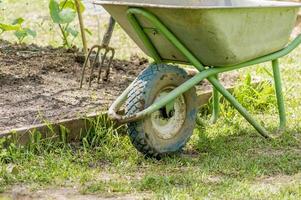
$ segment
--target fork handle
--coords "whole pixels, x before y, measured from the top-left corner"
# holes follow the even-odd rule
[[[107,29],[105,34],[104,35],[102,42],[102,46],[106,46],[105,47],[109,46],[109,45],[112,35],[115,25],[116,22],[115,21],[112,17],[110,17],[108,29]]]

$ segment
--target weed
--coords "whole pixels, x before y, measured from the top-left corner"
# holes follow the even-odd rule
[[[252,84],[251,80],[252,80],[250,73],[248,73],[243,81],[243,84],[238,86],[234,89],[233,94],[240,104],[244,107],[250,112],[255,114],[258,113],[265,113],[270,111],[274,111],[277,105],[277,101],[276,100],[274,86],[268,81],[263,81],[257,84]],[[234,111],[232,105],[225,100],[227,99],[222,98],[221,101],[221,110],[222,112],[230,117],[230,116],[234,114],[232,112]]]

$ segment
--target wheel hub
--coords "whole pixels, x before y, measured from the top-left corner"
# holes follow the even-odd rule
[[[170,139],[174,137],[178,134],[181,129],[181,128],[185,121],[186,113],[186,105],[185,100],[183,95],[182,95],[177,98],[169,105],[163,107],[157,111],[152,114],[151,115],[151,119],[152,125],[156,132],[157,136],[163,139]],[[175,88],[173,87],[169,87],[162,90],[161,91],[157,96],[155,100],[156,101],[157,101],[165,96],[171,91]]]

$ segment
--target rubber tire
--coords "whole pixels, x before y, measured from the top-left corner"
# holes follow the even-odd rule
[[[177,152],[182,149],[189,139],[193,132],[196,123],[197,105],[197,98],[195,88],[195,86],[183,94],[186,107],[186,116],[183,124],[175,138],[167,139],[156,138],[152,132],[146,132],[146,126],[149,126],[150,117],[146,117],[145,119],[127,124],[128,128],[128,133],[132,143],[136,149],[146,156],[159,158],[165,155]],[[130,115],[143,110],[153,103],[158,93],[165,87],[169,86],[176,87],[188,80],[188,75],[184,70],[176,66],[161,64],[152,64],[143,71],[142,71],[135,81],[127,99],[125,111],[126,115]]]

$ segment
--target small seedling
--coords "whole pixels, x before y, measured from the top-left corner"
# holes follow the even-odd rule
[[[20,44],[21,43],[22,43],[25,38],[29,36],[33,37],[33,39],[37,35],[35,31],[29,28],[23,28],[22,25],[24,21],[24,19],[22,18],[16,18],[18,19],[14,20],[13,25],[19,25],[20,27],[20,29],[16,30],[14,34],[18,39]]]
[[[25,20],[22,18],[18,18],[14,20],[12,24],[8,24],[0,23],[0,35],[4,33],[4,32],[13,31],[14,31],[14,34],[17,38],[20,44],[21,43],[22,43],[25,38],[29,36],[33,37],[33,39],[37,35],[35,31],[27,27],[23,27],[22,24],[23,24]]]

